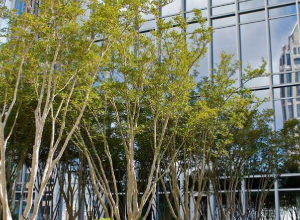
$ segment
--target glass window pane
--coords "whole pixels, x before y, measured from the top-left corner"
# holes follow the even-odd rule
[[[231,5],[227,5],[218,7],[212,8],[212,15],[216,15],[225,14],[232,12],[235,12],[235,5],[233,4],[229,4]]]
[[[196,81],[197,82],[198,82],[204,77],[205,77],[209,76],[210,72],[209,74],[208,65],[208,59],[207,52],[204,57],[200,60],[198,62],[196,67],[192,70],[193,72],[196,71],[198,75],[197,74]]]
[[[269,192],[266,197],[263,203],[259,203],[261,195],[262,196],[260,192],[251,192],[251,197],[250,195],[248,199],[247,197],[248,202],[248,204],[247,202],[249,212],[249,216],[255,216],[257,212],[258,207],[260,204],[264,206],[262,208],[261,211],[261,218],[259,219],[270,220],[274,220],[275,218],[275,201],[274,192]]]
[[[233,16],[224,18],[218,19],[216,19],[212,20],[212,23],[213,27],[219,27],[235,24],[236,22],[236,18]]]
[[[242,10],[252,9],[253,8],[264,7],[264,1],[262,0],[251,0],[253,1],[249,1],[241,2],[239,4],[239,9]]]
[[[144,22],[142,26],[140,28],[141,32],[143,30],[154,29],[155,27],[156,21],[155,20],[152,20]]]
[[[290,2],[296,2],[293,0],[268,0],[268,4],[270,5],[283,3]]]
[[[258,77],[245,82],[243,82],[246,87],[250,88],[254,88],[258,87],[265,86],[269,85],[269,82],[270,80],[268,76],[264,76],[266,77]]]
[[[207,0],[186,0],[186,7],[187,11],[189,11],[195,8],[199,8],[198,9],[207,7]]]
[[[283,87],[274,89],[274,98],[276,99],[292,97],[298,98],[298,95],[296,94],[299,94],[298,91],[299,86],[285,86],[287,87]],[[282,90],[286,90],[285,91],[283,94],[286,94],[286,96],[279,95],[283,93],[282,92]]]
[[[283,122],[287,119],[286,108],[284,104],[285,100],[278,100],[274,102],[275,112],[275,122],[276,130],[278,130],[282,128],[283,126]]]
[[[295,75],[295,82],[299,82],[300,77],[298,76],[300,76],[300,72],[296,72]]]
[[[265,15],[263,11],[258,11],[260,12],[249,13],[240,15],[240,21],[241,23],[253,21],[263,20],[265,19]]]
[[[298,57],[293,59],[294,61],[295,69],[299,69],[300,62],[300,58],[299,59]]]
[[[300,76],[300,72],[287,72],[289,73],[285,73],[273,75],[273,81],[274,85],[278,85],[288,83],[295,83],[299,82]],[[299,95],[298,93],[297,96]]]
[[[295,47],[293,47],[293,55],[297,55],[297,48]]]
[[[248,63],[252,68],[258,68],[263,63],[261,58],[267,59],[267,45],[266,28],[266,24],[263,20],[262,22],[253,23],[249,24],[241,25],[241,49],[242,65],[243,69],[247,67]],[[245,84],[249,87],[253,87],[269,85],[269,77],[259,77],[261,78],[251,80]],[[268,65],[266,67],[266,72],[269,72]],[[252,36],[256,36],[255,38]]]
[[[235,2],[232,0],[212,0],[212,5],[218,5],[223,4]]]
[[[215,31],[213,34],[213,42],[212,40],[213,46],[213,63],[219,63],[220,61],[220,55],[222,51],[226,52],[227,53],[235,54],[236,52],[236,28],[234,25],[233,27],[229,27],[215,30]],[[234,55],[233,60],[236,60],[236,56],[235,57]]]
[[[180,12],[181,9],[182,11],[181,5],[182,7],[181,0],[174,0],[172,3],[168,4],[167,5],[162,7],[162,16],[172,15],[176,14]]]
[[[193,19],[194,17],[194,13],[192,12],[190,12],[186,14],[187,21],[188,19],[189,21]],[[207,9],[203,9],[205,10],[201,10],[202,16],[202,17],[206,18],[207,16]]]
[[[200,24],[199,23],[195,23],[193,24],[189,24],[186,30],[187,33],[190,34],[194,32],[196,30],[194,29],[200,28]],[[208,25],[206,21],[206,27]]]
[[[294,45],[299,45],[299,41],[298,37],[295,36],[298,35],[298,29],[296,24],[297,22],[297,17],[295,16],[290,16],[292,17],[288,17],[279,19],[271,20],[270,23],[271,44],[272,52],[272,63],[273,71],[275,72],[279,72],[292,71],[293,67],[294,66],[287,66],[287,61],[285,55],[285,54],[290,53],[290,48],[294,48]]]
[[[197,76],[195,80],[198,82],[204,77],[208,76],[209,75],[208,66],[208,55],[206,52],[204,56],[202,59],[198,60],[196,64],[192,68],[190,73],[192,74],[196,74]],[[187,42],[192,43],[192,40],[188,37],[191,35],[188,35],[187,40]]]
[[[273,9],[270,9],[269,12],[269,17],[272,18],[281,16],[285,15],[294,14],[296,13],[296,8],[293,4],[292,6],[281,7]]]
[[[275,113],[276,125],[276,129],[281,129],[285,121],[290,119],[299,118],[299,111],[300,98],[292,98],[288,99],[283,99],[275,101]]]
[[[259,98],[261,100],[267,100],[261,104],[258,108],[258,109],[261,113],[263,110],[270,109],[271,107],[271,102],[269,101],[270,99],[270,90],[268,89],[264,90],[260,90],[256,91],[253,92],[255,96]]]
[[[280,208],[280,219],[283,220],[300,219],[300,192],[298,191],[293,191],[289,192],[279,192]]]

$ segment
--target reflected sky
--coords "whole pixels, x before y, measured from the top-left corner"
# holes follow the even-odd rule
[[[163,7],[162,8],[162,16],[173,15],[180,12],[180,10],[182,10],[181,0],[174,0],[173,2]]]
[[[268,0],[268,5],[278,4],[288,2],[294,2],[294,0]]]
[[[257,97],[261,100],[267,100],[258,107],[259,111],[264,111],[262,110],[270,109],[271,107],[271,103],[269,97],[270,99],[270,90],[268,89],[266,90],[261,90],[255,91],[253,92],[256,97]]]
[[[224,5],[226,6],[212,8],[212,15],[217,15],[224,14],[232,12],[236,11],[235,10],[235,4],[231,4],[229,5]]]
[[[216,29],[213,34],[213,42],[212,40],[213,48],[213,63],[219,63],[220,61],[220,55],[222,51],[225,51],[227,53],[234,54],[233,60],[236,60],[236,28],[234,25],[233,27],[229,27],[220,29]]]
[[[186,8],[188,12],[189,11],[195,8],[201,9],[202,8],[206,8],[207,6],[207,0],[187,0],[186,4]]]
[[[235,1],[233,0],[212,0],[211,3],[212,1],[212,5],[218,5],[227,3],[231,3]]]
[[[254,68],[258,68],[257,67],[262,64],[262,59],[263,57],[266,61],[268,58],[267,44],[266,27],[266,23],[267,22],[263,21],[261,22],[253,23],[249,24],[241,25],[240,29],[241,31],[241,54],[243,63],[242,64],[243,68],[247,67],[248,63],[249,64]],[[268,73],[269,69],[267,69]]]
[[[262,0],[253,0],[251,1],[247,1],[239,3],[239,9],[241,10],[245,10],[253,8],[263,7],[264,5],[264,1]]]

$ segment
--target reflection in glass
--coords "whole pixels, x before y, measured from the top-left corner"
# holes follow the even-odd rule
[[[296,2],[293,0],[268,0],[268,4],[270,5],[283,3],[288,2]]]
[[[251,195],[251,197],[249,197],[250,200],[247,205],[248,206],[247,209],[248,213],[247,214],[248,219],[256,219],[255,216],[257,216],[257,211],[259,204],[259,203],[264,205],[263,206],[261,210],[261,218],[259,219],[268,220],[275,219],[275,209],[274,192],[269,192],[264,202],[263,203],[259,200],[261,200],[260,193],[256,192],[252,192]]]
[[[276,100],[278,101],[274,101],[274,105],[275,119],[275,126],[276,130],[278,130],[282,128],[283,127],[283,123],[286,119],[287,117],[286,110],[285,106],[283,109],[282,105],[283,106],[281,102],[283,100]]]
[[[246,22],[257,21],[264,20],[265,18],[265,16],[264,11],[258,11],[260,12],[248,13],[240,15],[240,22],[242,23]]]
[[[193,33],[194,30],[198,28],[200,28],[200,24],[199,23],[195,23],[193,24],[189,24],[186,30],[187,33],[190,34],[188,33]]]
[[[292,5],[293,6],[279,7],[281,8],[270,9],[269,12],[269,17],[272,18],[286,15],[291,14],[295,14],[296,12],[296,7]]]
[[[209,76],[208,63],[208,55],[206,52],[204,56],[202,59],[198,60],[198,62],[194,65],[190,71],[190,74],[195,74],[196,76],[196,82],[198,82],[204,77],[205,77]],[[192,42],[193,41],[189,38],[190,36],[189,34],[187,37],[187,42],[191,44]]]
[[[279,193],[280,203],[280,219],[283,220],[288,220],[292,219],[296,220],[300,219],[300,193],[299,191],[296,191],[292,192],[281,192]]]
[[[154,29],[155,27],[156,21],[155,20],[152,20],[144,22],[140,28],[141,32],[143,30]]]
[[[212,8],[212,15],[217,15],[230,13],[235,11],[235,4],[229,4],[231,5],[227,5],[218,7]]]
[[[254,91],[253,94],[258,98],[261,100],[265,100],[264,101],[258,108],[258,109],[261,113],[264,110],[269,109],[271,108],[270,95],[270,90],[268,89],[264,90],[262,90]]]
[[[275,108],[276,128],[278,129],[282,128],[283,124],[286,120],[293,119],[295,118],[300,119],[300,98],[286,98],[285,99],[277,100],[273,103],[275,103]],[[298,89],[300,93],[300,87],[296,86],[291,86],[293,87],[285,87],[282,89],[274,89],[274,91],[275,99],[279,94],[279,90],[280,92],[280,96],[285,95],[288,97],[289,95],[293,95],[293,97],[295,97],[294,93],[298,90],[295,89]],[[288,88],[291,88],[291,92],[292,94],[290,94],[290,89]]]
[[[207,7],[207,0],[187,0],[186,3],[186,7],[187,11],[189,11],[195,8],[199,9]]]
[[[217,27],[226,26],[233,24],[237,23],[236,22],[236,18],[233,16],[231,16],[229,17],[217,19],[212,20],[212,23],[213,27]]]
[[[190,13],[186,13],[186,17],[188,21],[191,21],[194,17],[194,15],[195,17],[194,12],[188,12]],[[204,10],[201,10],[202,17],[205,18],[207,17],[207,9],[202,9]]]
[[[290,71],[292,70],[292,66],[288,66],[287,63],[287,58],[286,54],[290,54],[290,48],[292,48],[297,45],[298,45],[299,39],[295,36],[298,35],[298,29],[296,24],[297,22],[297,18],[296,16],[292,16],[290,17],[283,18],[272,20],[270,22],[271,46],[272,52],[272,59],[273,57],[272,63],[273,71],[276,72],[281,72]]]
[[[298,85],[295,85],[291,86],[287,86],[279,88],[275,88],[274,91],[274,98],[276,99],[280,99],[288,101],[290,100],[286,98],[292,97],[295,98],[299,98],[300,92],[300,86]]]
[[[241,25],[241,48],[242,54],[243,68],[247,67],[248,64],[252,65],[251,66],[251,67],[256,68],[262,64],[262,58],[267,59],[267,40],[266,33],[265,28],[266,30],[266,25],[265,20],[261,22],[253,23],[249,24]],[[256,36],[255,38],[252,36]]]
[[[214,65],[220,62],[220,55],[222,51],[227,52],[225,53],[235,54],[236,52],[236,28],[234,25],[233,27],[229,27],[215,30],[214,35],[213,33],[213,38],[212,42],[213,46],[213,61]],[[236,56],[234,56],[233,59],[234,62],[236,60]]]
[[[234,3],[234,0],[212,0],[212,5],[217,5],[229,3]]]
[[[182,7],[181,3],[181,0],[174,0],[173,2],[166,5],[162,7],[162,16],[173,15],[177,13],[179,13],[180,10],[182,10],[181,5]]]
[[[299,71],[298,61],[299,57],[296,49],[299,45],[299,36],[298,26],[295,20],[297,18],[294,16],[291,17],[275,20],[270,21],[271,31],[272,46],[273,60],[273,66],[274,70],[279,68],[280,75],[277,75],[280,84],[288,84],[298,82],[299,80],[298,69]],[[296,99],[286,99],[292,97],[297,97],[300,93],[298,93],[297,86],[288,86],[280,88],[280,93],[278,90],[274,91],[275,97],[279,95],[282,110],[281,117],[282,115],[282,122],[297,117],[298,113],[296,112],[299,101]],[[276,114],[279,113],[279,109],[275,110]],[[281,49],[279,55],[279,48]],[[277,25],[283,25],[280,27]]]
[[[268,85],[270,81],[269,77],[267,76],[263,77],[258,77],[250,80],[246,82],[243,82],[245,87],[254,88]]]
[[[249,0],[251,1],[240,2],[239,5],[239,9],[242,10],[252,9],[253,8],[264,7],[264,1],[260,0]]]
[[[262,65],[262,58],[267,59],[267,40],[266,33],[265,28],[266,30],[266,25],[265,20],[261,22],[253,23],[249,24],[241,25],[240,29],[241,31],[241,51],[242,65],[243,69],[249,65],[253,68],[257,68]],[[251,80],[245,84],[248,87],[256,87],[269,85],[269,77],[261,77],[256,79]],[[269,72],[268,65],[266,67],[266,72]],[[252,36],[256,36],[255,38]]]
[[[281,188],[300,188],[300,176],[283,176],[278,179],[278,187]]]
[[[208,59],[207,52],[205,55],[196,65],[191,71],[193,72],[191,73],[195,73],[196,70],[197,75],[196,80],[195,78],[196,82],[199,82],[204,77],[205,77],[209,76],[208,63]]]

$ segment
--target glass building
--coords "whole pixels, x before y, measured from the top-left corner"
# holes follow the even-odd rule
[[[204,58],[200,62],[199,72],[201,77],[209,75],[220,60],[219,56],[222,51],[233,54],[233,59],[242,61],[242,67],[240,71],[236,73],[237,85],[247,87],[252,89],[256,96],[262,99],[267,99],[268,101],[261,105],[259,110],[268,109],[274,109],[274,118],[273,129],[277,130],[282,128],[285,121],[289,119],[300,118],[300,64],[299,7],[300,1],[296,0],[175,0],[171,4],[164,6],[161,10],[162,19],[169,19],[180,12],[186,19],[190,20],[193,16],[192,8],[201,9],[202,15],[206,18],[208,26],[212,26],[214,30],[212,37],[212,41],[208,46],[208,52]],[[262,219],[275,219],[277,220],[300,219],[300,173],[289,173],[287,174],[282,174],[268,194],[262,216]],[[267,62],[266,71],[267,75],[244,82],[243,79],[244,69],[249,64],[254,68],[260,67],[263,58]],[[150,17],[146,17],[147,21],[141,28],[144,33],[156,27],[154,19]],[[191,32],[198,25],[191,22],[186,32]],[[252,194],[259,191],[259,187],[250,189]],[[206,217],[208,219],[214,218],[208,213]]]
[[[193,16],[192,9],[197,8],[202,10],[202,15],[207,19],[207,25],[213,27],[212,41],[208,46],[208,51],[205,57],[201,60],[199,69],[200,77],[208,76],[220,60],[219,56],[222,51],[233,54],[233,59],[242,61],[242,69],[236,72],[237,85],[251,88],[257,97],[262,99],[266,98],[269,100],[260,106],[260,110],[272,108],[274,112],[274,119],[273,128],[277,130],[282,128],[284,121],[293,118],[300,118],[300,37],[299,33],[300,27],[300,1],[296,0],[175,0],[161,9],[161,19],[169,19],[180,13],[189,21]],[[267,196],[262,219],[274,219],[279,220],[300,219],[300,173],[285,173],[277,180]],[[246,82],[242,80],[244,74],[243,69],[249,64],[254,68],[260,67],[263,58],[267,62],[266,75]],[[155,18],[147,14],[145,23],[141,28],[141,32],[147,32],[155,28]],[[20,13],[26,9],[25,3],[15,0],[15,7]],[[192,32],[198,25],[191,22],[186,32]],[[206,216],[199,219],[216,219],[207,211]],[[208,206],[208,200],[205,196],[203,201],[207,201],[206,207],[215,205],[212,198]],[[254,194],[259,191],[259,187],[249,189]],[[150,219],[156,219],[154,214]],[[31,8],[36,7],[33,2]]]

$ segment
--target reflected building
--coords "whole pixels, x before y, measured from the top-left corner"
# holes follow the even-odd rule
[[[13,8],[14,8],[18,11],[17,12],[19,15],[24,12],[30,12],[37,13],[39,8],[40,0],[30,0],[26,2],[27,1],[19,0],[13,0],[11,4],[12,4]]]
[[[288,44],[282,46],[279,71],[280,71],[280,84],[286,84],[299,83],[300,71],[300,56],[299,35],[298,24],[296,23],[288,39]],[[293,99],[293,97],[300,97],[300,85],[290,86],[284,87],[280,89],[280,95],[282,107],[283,122],[289,119],[300,118],[300,98]]]

